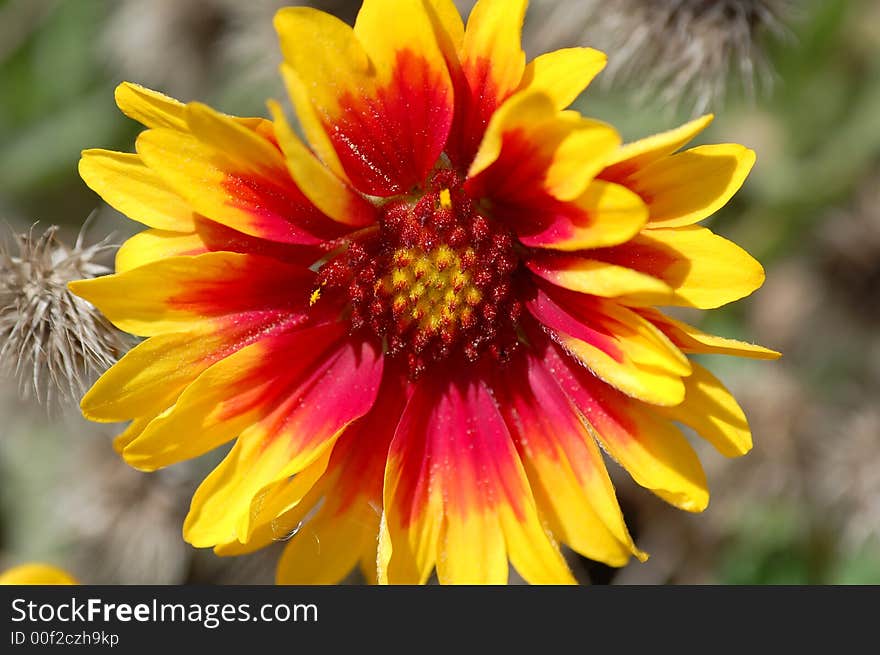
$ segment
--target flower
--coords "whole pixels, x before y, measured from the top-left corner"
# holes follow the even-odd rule
[[[18,251],[17,255],[0,246],[0,373],[18,379],[20,395],[24,398],[34,396],[40,401],[51,402],[58,396],[64,399],[78,399],[97,375],[106,371],[129,346],[128,338],[119,332],[89,303],[71,293],[66,286],[70,281],[107,273],[109,269],[94,260],[109,247],[106,240],[90,246],[84,246],[84,227],[72,248],[58,240],[57,227],[52,226],[37,238],[32,231],[14,236]]]
[[[150,227],[119,249],[116,274],[70,285],[122,329],[148,338],[101,378],[81,401],[88,419],[133,422],[116,440],[116,447],[135,468],[154,470],[204,453],[236,438],[232,450],[196,491],[183,529],[186,540],[224,555],[250,552],[279,539],[290,539],[277,569],[280,583],[334,583],[360,562],[367,579],[390,583],[424,583],[435,569],[441,583],[504,583],[509,561],[529,583],[572,582],[558,542],[590,558],[620,567],[633,555],[644,558],[626,530],[599,444],[641,484],[685,511],[701,511],[709,501],[701,463],[673,421],[691,426],[727,456],[748,452],[752,441],[743,412],[720,382],[686,355],[711,352],[773,359],[777,352],[707,334],[661,313],[653,305],[716,307],[754,292],[765,278],[761,266],[742,249],[696,223],[722,206],[742,184],[755,156],[739,144],[702,146],[675,154],[709,123],[711,116],[623,147],[614,128],[565,109],[606,63],[604,55],[587,47],[558,51],[526,63],[519,41],[526,1],[480,0],[465,27],[450,0],[365,1],[353,29],[330,15],[303,7],[281,9],[275,19],[285,61],[282,70],[306,139],[299,140],[276,103],[270,103],[273,120],[229,117],[196,102],[185,105],[133,84],[121,84],[115,97],[122,111],[150,128],[137,138],[137,155],[89,149],[79,165],[83,180],[115,208]]]
[[[51,565],[40,563],[27,563],[7,570],[0,575],[0,585],[74,585],[79,584],[72,576],[63,570]]]

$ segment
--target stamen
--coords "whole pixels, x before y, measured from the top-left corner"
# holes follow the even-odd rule
[[[439,200],[440,206],[444,209],[450,209],[452,206],[451,193],[448,188],[443,188],[439,193]]]

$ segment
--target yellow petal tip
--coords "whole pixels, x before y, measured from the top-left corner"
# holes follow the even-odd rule
[[[708,492],[704,495],[702,494],[679,499],[676,506],[685,511],[692,513],[701,513],[708,508],[710,498]]]
[[[82,280],[76,280],[68,282],[67,285],[68,290],[80,297],[84,297],[83,292],[87,290],[91,280],[84,279]]]
[[[126,463],[133,468],[139,471],[149,473],[154,472],[162,467],[149,463],[149,458],[145,462],[143,455],[140,453],[132,451],[130,443],[122,450],[121,455]]]

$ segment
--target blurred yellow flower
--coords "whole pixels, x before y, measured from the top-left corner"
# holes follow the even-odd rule
[[[74,585],[78,584],[77,580],[64,570],[51,565],[40,563],[27,563],[7,570],[0,575],[0,585]]]

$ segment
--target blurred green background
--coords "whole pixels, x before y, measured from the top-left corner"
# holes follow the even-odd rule
[[[572,558],[582,580],[618,583],[880,583],[880,3],[876,0],[818,0],[791,3],[786,37],[762,41],[773,80],[748,102],[734,73],[726,99],[709,104],[717,119],[697,142],[737,141],[757,150],[758,162],[743,190],[708,225],[752,252],[767,268],[767,284],[752,297],[706,315],[688,315],[706,330],[767,345],[785,353],[778,363],[714,358],[709,365],[739,397],[753,428],[756,449],[743,459],[726,460],[712,450],[700,449],[714,498],[707,512],[693,517],[668,507],[619,475],[618,493],[636,539],[652,560],[616,571]],[[98,209],[94,240],[112,231],[120,241],[138,228],[108,208],[79,179],[76,169],[81,148],[100,147],[131,151],[138,126],[116,111],[112,89],[122,80],[137,81],[185,100],[199,99],[235,115],[265,115],[265,98],[284,96],[275,70],[279,57],[271,22],[276,0],[0,0],[0,219],[16,229],[57,224],[72,236],[90,213]],[[195,554],[180,541],[180,525],[191,491],[209,461],[151,476],[128,470],[109,449],[114,430],[84,423],[69,412],[53,413],[16,399],[13,384],[0,385],[0,566],[43,557],[68,566],[86,582],[270,581],[274,554],[218,564],[209,553]],[[631,78],[592,86],[576,104],[586,114],[611,121],[629,140],[675,126],[691,117],[687,104],[647,100]],[[571,31],[555,41],[552,30],[526,30],[529,54],[571,44]],[[315,3],[351,21],[357,3],[329,0]],[[526,23],[540,27],[548,2],[537,2]],[[591,45],[589,21],[576,41]]]

